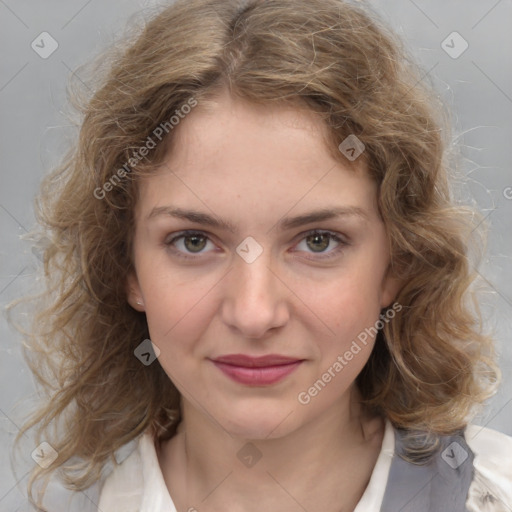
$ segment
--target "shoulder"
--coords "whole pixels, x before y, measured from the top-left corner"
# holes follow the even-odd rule
[[[475,425],[468,425],[465,431],[465,440],[474,455],[474,477],[469,492],[467,506],[469,512],[493,512],[510,511],[512,506],[512,437],[495,430]]]
[[[144,431],[133,443],[132,450],[121,463],[117,464],[105,480],[101,489],[98,509],[104,512],[177,512],[165,483],[160,467],[155,447],[154,436],[148,431]]]
[[[386,488],[381,507],[375,510],[389,511],[404,510],[420,512],[447,510],[465,512],[512,512],[512,438],[496,431],[470,424],[464,429],[453,434],[439,435],[439,445],[434,456],[424,463],[413,463],[404,458],[404,445],[408,432],[395,428],[395,452],[387,476]]]
[[[139,512],[143,491],[142,459],[143,445],[143,437],[148,434],[144,434],[131,444],[131,450],[126,457],[119,457],[116,453],[116,465],[110,467],[110,472],[104,480],[101,486],[98,509],[107,512]]]

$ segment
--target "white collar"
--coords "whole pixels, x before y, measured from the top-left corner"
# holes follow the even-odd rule
[[[153,437],[147,430],[140,436],[135,449],[107,478],[101,492],[99,504],[99,510],[107,512],[177,512],[166,484],[160,467]],[[395,448],[394,430],[390,421],[386,419],[384,435],[380,452],[370,478],[369,484],[353,512],[379,512],[386,488],[391,464]]]
[[[355,509],[354,512],[378,512],[380,511],[386,488],[390,469],[395,449],[395,434],[394,429],[390,421],[386,417],[385,424],[385,430],[381,448],[378,458],[371,475],[369,483]]]

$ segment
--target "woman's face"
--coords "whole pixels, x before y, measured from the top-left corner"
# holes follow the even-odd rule
[[[388,274],[389,256],[384,225],[378,215],[375,184],[368,178],[361,158],[353,170],[331,158],[321,136],[324,126],[311,113],[284,107],[257,107],[223,96],[207,111],[198,106],[175,128],[177,139],[158,172],[142,180],[135,215],[134,259],[136,274],[129,277],[129,302],[136,310],[145,311],[152,341],[160,351],[158,361],[183,396],[185,404],[234,435],[255,439],[282,436],[342,406],[355,379],[369,357],[374,341],[374,327],[382,308],[391,305],[399,284]],[[338,214],[307,219],[328,210]]]

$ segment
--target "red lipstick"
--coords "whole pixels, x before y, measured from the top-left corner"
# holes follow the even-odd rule
[[[236,382],[248,385],[257,386],[271,385],[283,379],[297,368],[303,360],[291,357],[273,354],[258,357],[254,357],[242,354],[230,354],[232,355],[219,356],[211,361],[227,376]]]

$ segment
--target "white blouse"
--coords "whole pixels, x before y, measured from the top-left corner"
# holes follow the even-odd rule
[[[404,489],[412,489],[411,494],[399,509],[403,512],[413,511],[418,512],[455,512],[459,510],[466,512],[512,512],[512,438],[494,430],[473,425],[468,426],[458,442],[452,437],[447,440],[447,445],[441,456],[444,460],[439,462],[429,475],[418,470],[415,474],[416,466],[399,459],[395,453],[397,432],[387,420],[382,446],[368,485],[354,512],[382,512],[393,509],[397,504]],[[135,449],[110,473],[101,486],[98,510],[105,512],[177,512],[161,471],[152,437],[147,431],[139,437],[135,444]],[[467,486],[461,484],[463,477],[455,476],[457,482],[453,485],[446,475],[459,475],[458,469],[465,466]],[[451,499],[458,503],[466,503],[460,508],[450,507]],[[453,497],[459,491],[459,501]],[[420,491],[416,493],[415,484]]]

